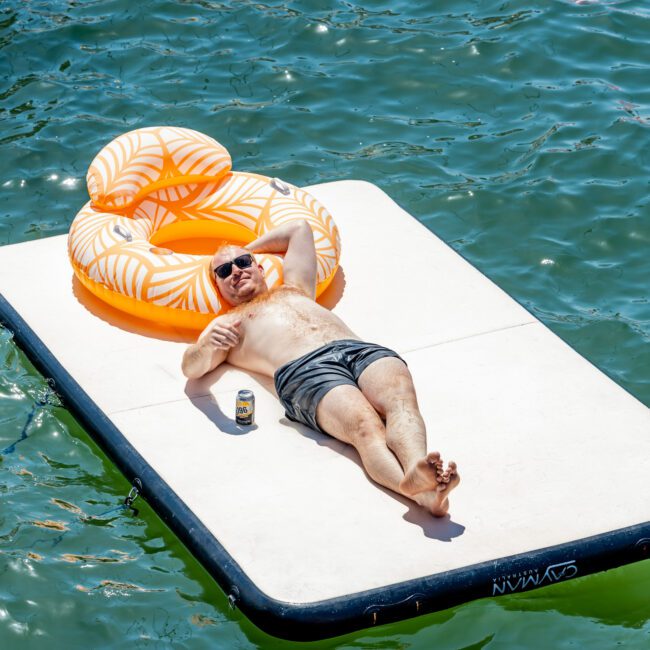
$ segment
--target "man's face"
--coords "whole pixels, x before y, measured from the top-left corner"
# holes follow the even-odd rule
[[[254,261],[248,268],[240,268],[233,260],[241,256],[252,255],[245,249],[233,246],[218,251],[213,258],[211,263],[212,275],[223,298],[230,304],[234,306],[247,302],[268,290],[264,278],[263,267]],[[217,277],[214,270],[221,265],[230,262],[231,272],[226,278]]]

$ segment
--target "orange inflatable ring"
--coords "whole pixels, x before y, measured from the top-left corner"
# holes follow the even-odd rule
[[[101,150],[91,164],[87,177],[90,200],[75,217],[69,232],[68,251],[75,275],[91,292],[114,307],[137,317],[182,328],[202,329],[215,317],[228,309],[210,276],[210,259],[221,241],[244,245],[277,226],[295,219],[307,219],[313,230],[318,261],[317,296],[328,286],[338,268],[340,241],[337,228],[327,210],[308,192],[275,179],[250,173],[231,172],[231,157],[225,148],[213,139],[190,129],[170,127],[152,127],[140,129],[121,135]],[[255,255],[264,268],[269,288],[282,283],[282,259],[278,255]]]

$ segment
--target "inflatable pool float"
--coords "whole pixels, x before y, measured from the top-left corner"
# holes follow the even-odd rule
[[[306,219],[313,230],[318,264],[317,297],[326,289],[336,272],[340,255],[340,241],[337,227],[328,211],[309,193],[282,181],[255,174],[231,171],[231,157],[223,146],[208,136],[186,128],[150,127],[123,134],[104,147],[92,162],[86,179],[91,200],[75,216],[69,232],[68,251],[75,274],[82,284],[98,297],[118,309],[141,318],[182,328],[202,329],[215,317],[229,308],[220,296],[210,272],[210,260],[220,243],[246,244],[278,225],[297,219]],[[277,255],[262,254],[258,256],[270,289],[282,283],[282,259]]]

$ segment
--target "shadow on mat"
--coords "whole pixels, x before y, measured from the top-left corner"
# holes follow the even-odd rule
[[[451,542],[453,538],[461,536],[465,530],[465,526],[453,521],[449,514],[439,518],[433,517],[429,514],[421,507],[408,500],[404,500],[409,507],[409,511],[402,518],[409,523],[415,524],[421,527],[424,533],[425,537],[445,542]]]
[[[313,441],[320,446],[326,447],[344,456],[358,466],[360,471],[366,473],[367,478],[380,490],[389,497],[397,500],[409,510],[403,515],[404,521],[419,526],[427,538],[447,542],[463,534],[465,530],[464,526],[451,520],[450,515],[440,518],[435,518],[409,499],[377,484],[367,475],[356,450],[352,446],[283,417],[280,421],[284,426],[294,429],[295,433]],[[225,415],[210,389],[226,371],[227,367],[222,366],[198,380],[188,380],[185,391],[192,404],[205,415],[222,432],[231,435],[244,435],[257,429],[259,425],[247,426],[240,426],[232,419]],[[268,392],[274,395],[272,379],[251,373]]]
[[[234,369],[228,364],[223,364],[201,378],[188,380],[186,383],[184,392],[195,407],[203,413],[222,432],[231,435],[244,435],[258,429],[257,424],[243,426],[237,424],[235,419],[227,416],[221,408],[211,389],[227,371]],[[275,396],[272,379],[259,374],[248,371],[245,373],[255,378],[260,385],[272,395]]]
[[[199,410],[204,413],[209,420],[212,421],[221,432],[231,435],[244,435],[258,429],[258,424],[244,426],[237,424],[236,420],[227,417],[224,413],[213,395],[195,396],[188,394],[186,389],[186,393],[194,406]]]
[[[451,542],[453,538],[461,536],[465,530],[465,526],[453,521],[449,514],[439,518],[434,517],[423,508],[412,501],[374,482],[367,474],[357,451],[352,446],[284,418],[280,422],[295,429],[298,433],[322,446],[327,447],[341,454],[356,464],[359,468],[376,487],[387,495],[403,504],[408,510],[403,516],[404,521],[421,527],[425,537],[445,542]]]
[[[98,298],[85,287],[81,283],[76,276],[72,275],[71,281],[72,291],[75,297],[82,306],[95,316],[112,326],[129,332],[150,338],[175,342],[193,343],[198,337],[198,331],[188,330],[161,324],[153,324],[146,320],[130,315],[111,306]]]

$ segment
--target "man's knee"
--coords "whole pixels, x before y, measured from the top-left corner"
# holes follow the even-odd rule
[[[377,404],[378,409],[381,415],[384,419],[402,413],[414,412],[418,411],[418,406],[417,399],[414,387],[410,377],[400,376],[402,377],[392,379],[390,388],[383,394]]]
[[[349,424],[350,429],[349,434],[351,439],[357,444],[367,445],[379,442],[385,443],[385,429],[380,417],[369,404],[368,407],[359,410]]]

